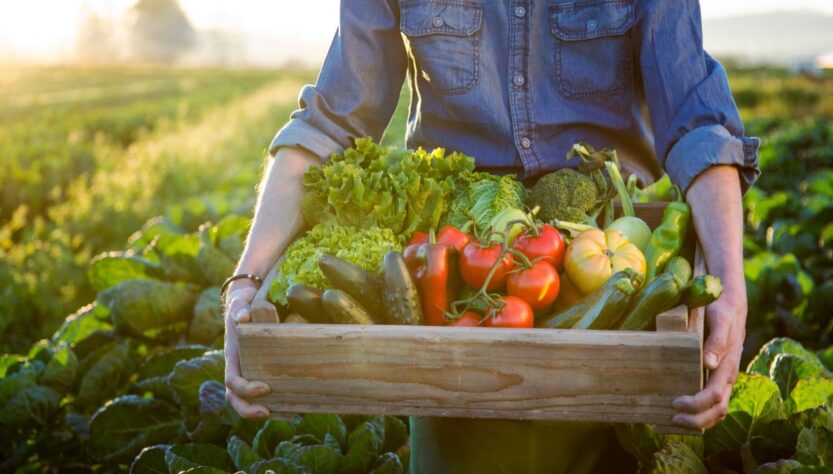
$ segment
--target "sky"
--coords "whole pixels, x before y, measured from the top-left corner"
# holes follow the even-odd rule
[[[339,0],[234,0],[179,0],[195,28],[219,30],[239,34],[245,44],[246,62],[267,65],[276,65],[291,59],[317,65],[321,62],[337,25]],[[0,0],[0,55],[39,62],[61,62],[71,60],[79,22],[91,12],[111,18],[120,18],[135,0]],[[754,14],[782,10],[812,10],[833,15],[833,0],[701,0],[701,8],[704,20],[751,13],[750,5],[754,5]]]

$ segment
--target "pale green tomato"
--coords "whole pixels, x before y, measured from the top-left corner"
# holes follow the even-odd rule
[[[649,241],[652,232],[649,226],[640,218],[630,216],[626,216],[617,219],[604,230],[616,230],[620,232],[632,243],[637,246],[640,250],[644,251]]]

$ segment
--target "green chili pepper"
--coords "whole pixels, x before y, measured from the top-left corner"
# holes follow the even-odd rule
[[[649,282],[662,272],[669,260],[678,255],[683,246],[690,219],[691,211],[689,205],[681,201],[676,201],[668,204],[664,211],[662,221],[653,231],[645,251],[647,269],[646,282]]]

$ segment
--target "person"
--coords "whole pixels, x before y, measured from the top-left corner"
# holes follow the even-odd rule
[[[525,0],[341,0],[339,26],[315,85],[302,88],[298,109],[272,141],[270,159],[259,188],[253,224],[237,271],[265,276],[302,225],[299,209],[302,173],[361,136],[380,138],[394,111],[406,77],[411,91],[406,146],[443,147],[472,155],[479,169],[532,179],[559,167],[574,166],[564,158],[571,145],[581,141],[618,150],[624,170],[649,183],[665,171],[684,192],[709,271],[723,279],[723,295],[706,309],[708,334],[704,348],[704,364],[711,372],[703,391],[673,400],[674,422],[683,427],[708,428],[723,420],[737,373],[745,334],[746,298],[742,254],[742,197],[760,174],[757,157],[758,139],[746,136],[722,66],[703,50],[700,12],[697,0],[552,0],[548,2]],[[411,418],[412,473],[471,472],[590,472],[605,464],[604,448],[615,442],[609,432],[593,424]],[[235,324],[247,322],[257,283],[241,278],[230,285],[227,301],[226,380],[228,401],[243,417],[267,417],[269,413],[256,399],[270,390],[265,384],[240,377]]]

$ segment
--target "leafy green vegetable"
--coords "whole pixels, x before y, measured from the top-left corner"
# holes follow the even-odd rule
[[[445,224],[460,228],[467,228],[468,223],[473,222],[478,231],[485,232],[496,215],[508,209],[524,209],[524,201],[526,197],[526,190],[514,175],[497,176],[487,173],[475,172],[461,174],[457,179],[457,184],[452,196],[450,210],[445,219]]]
[[[147,447],[143,449],[130,465],[130,474],[168,474],[168,468],[165,459],[165,454],[170,446],[166,444],[160,444]]]
[[[98,255],[91,261],[88,271],[88,280],[95,291],[102,291],[118,284],[123,281],[131,279],[144,279],[154,277],[160,273],[158,264],[147,260],[142,257],[134,250],[130,250],[123,252],[110,252]]]
[[[174,394],[176,401],[185,408],[196,411],[200,409],[199,388],[204,382],[212,380],[220,382],[224,379],[224,363],[222,351],[211,351],[202,356],[185,361],[178,362],[168,377],[168,383]]]
[[[134,336],[153,338],[163,338],[182,331],[187,327],[197,295],[195,286],[144,279],[133,279],[124,281],[98,294],[98,301],[109,309],[114,327],[120,332]]]
[[[306,434],[311,435],[320,440],[324,440],[326,434],[332,435],[340,445],[346,443],[347,433],[344,423],[339,416],[333,414],[315,413],[305,415],[294,431],[298,434]]]
[[[199,249],[195,257],[196,263],[204,282],[210,285],[221,285],[223,281],[234,273],[236,263],[224,252],[215,246],[212,239],[211,227],[206,224],[199,228],[200,244]]]
[[[182,472],[191,469],[205,466],[214,468],[226,473],[233,472],[235,468],[231,459],[226,450],[222,447],[210,444],[203,444],[194,443],[190,444],[180,444],[172,446],[165,452],[165,459],[169,472]]]
[[[227,450],[235,466],[239,469],[247,472],[253,464],[265,460],[245,442],[236,436],[231,436],[228,441]]]
[[[182,418],[177,408],[163,401],[127,395],[116,399],[99,409],[93,416],[90,423],[90,434],[89,449],[96,459],[106,461],[129,462],[145,447],[173,439],[182,429]]]
[[[53,335],[51,339],[55,344],[64,343],[77,343],[96,331],[107,331],[112,329],[109,318],[109,310],[103,305],[95,302],[81,308],[73,314],[67,317],[59,329]]]
[[[261,429],[257,432],[252,445],[255,450],[264,458],[269,458],[277,447],[280,442],[292,439],[295,435],[295,430],[293,426],[285,420],[268,420]]]
[[[211,344],[223,333],[224,325],[219,287],[214,286],[201,291],[193,310],[193,318],[191,321],[188,332],[188,340],[195,343],[202,344]]]
[[[374,227],[360,229],[329,223],[323,223],[315,226],[302,237],[294,241],[285,251],[283,260],[279,263],[278,272],[269,291],[269,299],[283,305],[287,304],[286,291],[292,284],[303,283],[322,290],[332,288],[319,268],[318,259],[322,254],[330,254],[359,266],[364,269],[376,274],[380,273],[383,256],[390,250],[401,250],[401,246],[392,230]]]
[[[564,168],[541,177],[533,187],[529,195],[529,207],[540,206],[538,217],[545,221],[557,220],[575,223],[585,223],[588,214],[597,204],[598,195],[597,186],[591,178],[580,172],[573,169]]]
[[[79,371],[79,363],[72,349],[68,346],[64,346],[55,352],[47,364],[39,380],[40,384],[49,385],[63,391],[68,391],[73,388]]]
[[[414,231],[436,228],[448,208],[447,201],[454,187],[454,176],[474,169],[474,159],[459,153],[446,154],[441,147],[428,152],[421,148],[414,150],[395,149],[375,144],[370,137],[356,138],[354,147],[345,149],[343,153],[331,155],[326,165],[310,167],[303,177],[303,184],[307,192],[302,202],[302,211],[305,221],[310,224],[332,221],[342,225],[363,228],[379,227],[392,230],[397,236],[408,236]]]
[[[136,364],[129,341],[113,341],[99,348],[81,360],[82,377],[76,397],[76,403],[82,408],[91,408],[108,399],[119,392],[129,379],[136,369]]]

